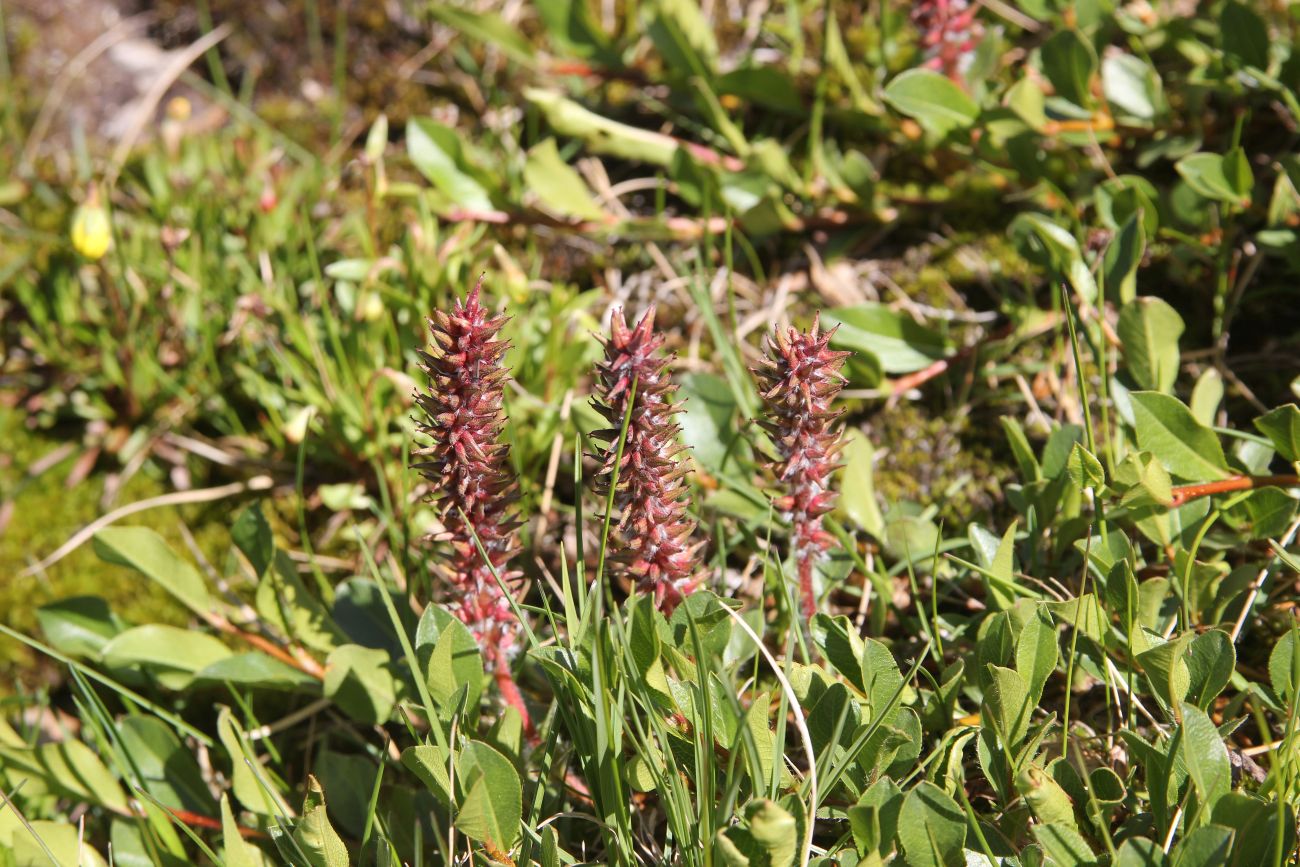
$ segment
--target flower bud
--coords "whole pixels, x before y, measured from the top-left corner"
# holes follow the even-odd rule
[[[71,240],[74,248],[82,256],[90,260],[97,260],[103,257],[112,244],[112,232],[109,212],[99,203],[97,194],[92,193],[86,202],[79,206],[74,213],[71,228]]]

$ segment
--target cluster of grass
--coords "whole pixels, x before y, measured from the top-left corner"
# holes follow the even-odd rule
[[[0,699],[0,864],[536,864],[1281,865],[1297,860],[1297,510],[1300,226],[1300,63],[1295,10],[1226,0],[1183,15],[1138,2],[787,4],[782,8],[690,2],[387,6],[392,31],[310,0],[284,7],[303,19],[307,58],[336,91],[288,123],[273,122],[245,36],[214,49],[185,83],[227,121],[213,131],[188,130],[178,103],[130,156],[78,147],[56,160],[31,135],[38,105],[0,56],[5,142],[0,147],[0,436],[17,444],[0,467],[0,660],[20,660]],[[519,487],[524,587],[510,599],[522,637],[511,668],[532,724],[498,694],[498,666],[450,609],[429,485],[413,471],[425,316],[450,307],[485,272],[485,304],[509,315],[504,440]],[[589,404],[608,309],[654,305],[676,361],[667,374],[687,401],[679,421],[705,585],[666,615],[605,568],[611,501],[590,491],[609,422]],[[751,369],[764,332],[820,311],[846,361],[837,508],[824,521],[836,544],[814,575],[816,616],[801,612],[797,560]],[[400,110],[358,103],[357,67],[404,50]],[[158,34],[196,39],[253,12],[235,2],[206,4]],[[70,552],[55,549],[98,514],[124,507]]]

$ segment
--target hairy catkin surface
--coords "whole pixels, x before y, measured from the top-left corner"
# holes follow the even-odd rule
[[[816,319],[808,333],[791,328],[776,331],[767,339],[762,365],[754,369],[768,416],[759,422],[771,436],[779,458],[771,466],[783,490],[774,503],[790,523],[804,617],[811,618],[817,607],[813,576],[816,563],[834,543],[834,538],[822,528],[822,516],[833,508],[836,494],[829,488],[829,477],[838,466],[835,458],[841,446],[841,434],[835,423],[841,413],[829,408],[846,380],[839,371],[850,352],[828,350],[828,344],[834,330],[822,332]]]
[[[678,459],[683,447],[678,442],[679,427],[674,420],[681,405],[672,401],[677,388],[665,371],[671,359],[659,354],[664,338],[655,332],[653,307],[630,330],[619,308],[613,314],[610,337],[604,341],[605,356],[597,365],[596,395],[591,403],[611,427],[594,433],[609,444],[600,456],[604,463],[596,478],[597,490],[606,496],[618,465],[613,502],[617,523],[613,531],[614,566],[643,593],[651,594],[660,608],[668,613],[699,586],[703,576],[696,562],[702,543],[692,540],[696,524],[687,516],[686,464]],[[619,439],[625,416],[629,419],[621,462],[617,461]]]

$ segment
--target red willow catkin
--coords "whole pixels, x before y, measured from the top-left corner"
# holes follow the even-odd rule
[[[960,83],[962,76],[972,61],[984,33],[983,26],[977,16],[979,4],[961,0],[916,0],[911,9],[910,16],[919,33],[920,44],[926,56],[925,67],[941,71],[949,78]]]
[[[638,592],[652,595],[657,606],[667,614],[700,585],[703,577],[695,562],[702,543],[691,540],[696,524],[686,515],[687,465],[676,458],[686,448],[677,442],[680,429],[674,419],[681,405],[672,402],[676,387],[665,371],[672,358],[658,355],[665,338],[655,332],[653,307],[629,330],[622,309],[613,310],[610,338],[603,340],[605,358],[596,365],[597,381],[593,405],[611,427],[592,434],[610,444],[600,457],[604,462],[595,480],[598,492],[607,496],[617,461],[620,432],[631,401],[631,412],[613,499],[614,512],[618,519],[612,533],[613,564],[618,573],[633,581]]]
[[[841,444],[841,434],[834,424],[841,413],[829,408],[845,381],[839,371],[849,352],[828,350],[828,344],[834,330],[822,332],[816,318],[806,334],[793,328],[775,330],[765,342],[762,366],[753,369],[769,416],[759,422],[772,438],[779,458],[771,465],[785,492],[775,499],[775,506],[791,524],[803,617],[810,620],[818,608],[813,582],[815,565],[834,543],[834,538],[822,528],[822,516],[832,509],[836,495],[829,487],[829,476],[839,467],[835,460]]]
[[[471,292],[448,313],[436,310],[430,324],[434,351],[419,353],[430,387],[415,398],[427,419],[416,424],[432,443],[416,453],[426,459],[414,465],[430,484],[430,502],[436,506],[444,531],[435,538],[449,543],[450,550],[440,566],[449,586],[447,607],[473,634],[507,704],[520,712],[526,732],[532,733],[530,717],[510,669],[522,629],[509,602],[493,574],[493,569],[507,584],[521,573],[505,571],[508,563],[519,552],[518,523],[512,511],[519,489],[508,463],[509,446],[499,442],[505,423],[502,410],[502,390],[509,373],[500,363],[509,341],[495,339],[507,317],[490,315],[480,303],[481,276]],[[486,553],[489,566],[475,544],[475,534]]]

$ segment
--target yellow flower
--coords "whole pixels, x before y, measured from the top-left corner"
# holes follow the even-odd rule
[[[71,229],[71,241],[78,253],[89,260],[99,260],[107,251],[113,242],[109,212],[98,201],[98,196],[93,193],[87,202],[78,207],[74,213]]]

